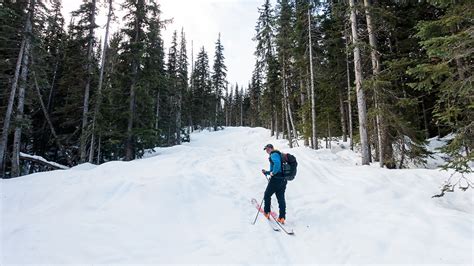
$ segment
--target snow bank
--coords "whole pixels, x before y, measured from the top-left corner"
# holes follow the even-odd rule
[[[214,263],[265,264],[328,263],[381,264],[391,263],[410,264],[473,264],[473,231],[474,218],[472,191],[451,193],[442,198],[431,199],[448,174],[435,170],[420,169],[400,170],[379,169],[373,166],[356,166],[357,155],[348,151],[313,150],[303,147],[288,149],[285,141],[271,138],[268,130],[260,128],[227,128],[218,132],[202,132],[191,135],[191,142],[178,146],[156,150],[152,157],[128,162],[111,162],[95,167],[84,165],[69,170],[38,173],[19,178],[0,181],[1,199],[0,264],[42,263],[47,264],[84,263],[90,264],[149,263],[186,263],[191,264]],[[266,183],[259,169],[268,168],[267,156],[262,149],[266,143],[273,143],[277,148],[295,155],[299,161],[298,177],[287,186],[287,211],[288,225],[294,229],[296,236],[289,236],[271,230],[261,216],[255,225],[251,225],[256,210],[249,201],[253,198],[261,199]]]

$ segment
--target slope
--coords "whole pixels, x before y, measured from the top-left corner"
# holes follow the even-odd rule
[[[302,147],[290,150],[299,160],[298,176],[287,188],[288,223],[297,233],[293,237],[272,231],[260,217],[256,225],[250,225],[256,211],[250,203],[251,198],[261,199],[266,183],[259,169],[268,168],[267,154],[261,149],[268,142],[285,151],[290,151],[284,141],[271,138],[268,130],[260,128],[227,128],[223,131],[194,133],[190,142],[179,146],[158,149],[146,158],[129,162],[111,162],[96,166],[86,164],[67,170],[33,174],[15,179],[1,181],[1,199],[0,264],[17,263],[108,263],[278,263],[282,264],[305,263],[457,263],[472,264],[473,226],[473,210],[472,191],[452,193],[440,199],[430,199],[447,174],[436,170],[417,169],[411,170],[389,170],[368,166],[356,166],[353,159],[358,156],[348,151],[313,150]]]

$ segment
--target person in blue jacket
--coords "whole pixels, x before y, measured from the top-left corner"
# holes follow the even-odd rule
[[[270,163],[270,170],[268,171],[262,168],[262,173],[266,175],[270,175],[270,179],[264,194],[264,214],[267,219],[269,218],[271,209],[271,195],[276,194],[279,206],[279,216],[277,220],[278,221],[283,224],[285,223],[286,215],[286,210],[285,193],[287,182],[283,175],[282,169],[281,152],[275,150],[272,144],[267,144],[263,149],[270,155],[269,159]]]

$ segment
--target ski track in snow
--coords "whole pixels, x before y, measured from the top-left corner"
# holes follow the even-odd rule
[[[266,129],[240,127],[214,132],[203,132],[192,134],[190,143],[168,148],[160,148],[147,158],[128,162],[109,162],[99,166],[84,164],[68,170],[33,174],[19,178],[1,181],[1,199],[0,264],[49,263],[103,263],[107,264],[130,263],[226,263],[253,264],[338,263],[379,264],[385,263],[464,264],[473,265],[473,191],[449,193],[443,198],[431,199],[448,173],[427,169],[393,170],[382,169],[372,166],[356,166],[346,150],[336,154],[328,150],[314,150],[304,147],[289,149],[284,140],[274,140]],[[288,227],[294,228],[295,236],[272,231],[260,215],[255,225],[251,224],[257,211],[250,201],[254,197],[260,202],[266,186],[265,178],[259,171],[263,168],[268,169],[268,157],[262,148],[266,143],[273,143],[275,147],[295,155],[299,163],[297,179],[288,183],[286,195]],[[278,205],[274,195],[272,207],[277,212]]]

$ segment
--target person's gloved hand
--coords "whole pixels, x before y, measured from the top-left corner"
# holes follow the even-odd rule
[[[261,170],[264,175],[267,175],[267,171],[264,169]]]

